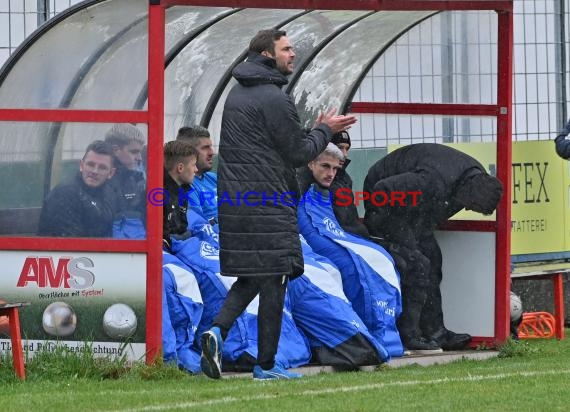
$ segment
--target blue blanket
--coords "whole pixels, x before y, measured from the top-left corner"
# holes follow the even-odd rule
[[[163,286],[162,317],[163,357],[166,362],[175,361],[179,367],[192,373],[200,373],[200,355],[194,346],[197,327],[202,318],[203,304],[201,295],[196,278],[190,269],[174,256],[163,251]]]
[[[140,218],[125,217],[121,217],[113,221],[112,232],[112,237],[118,239],[146,239],[146,231],[144,223]]]
[[[219,248],[219,227],[217,224],[213,225],[213,226],[194,210],[188,209],[187,213],[188,223],[188,230],[191,232],[192,236],[199,238],[199,239],[210,243],[215,247]]]
[[[326,347],[338,358],[336,362],[358,366],[377,363],[390,359],[387,351],[369,332],[364,323],[356,313],[343,292],[341,274],[331,261],[313,252],[301,235],[301,242],[303,250],[305,273],[301,276],[289,282],[288,291],[293,317],[297,325],[309,339],[311,347],[314,351],[321,347]],[[358,334],[362,335],[359,341],[365,343],[355,350],[352,340]]]
[[[300,232],[316,254],[325,256],[335,264],[341,273],[344,292],[373,337],[386,349],[391,356],[403,356],[403,348],[396,325],[396,320],[401,312],[401,301],[400,278],[390,255],[380,246],[364,238],[345,232],[337,221],[330,203],[320,202],[315,187],[311,186],[300,203],[298,209],[298,217]]]

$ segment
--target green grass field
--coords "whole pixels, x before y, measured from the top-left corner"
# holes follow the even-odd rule
[[[123,363],[95,360],[88,354],[66,354],[62,351],[37,355],[27,366],[27,380],[21,383],[14,376],[8,356],[0,358],[0,411],[154,411],[199,410],[234,412],[247,411],[477,411],[565,411],[570,409],[570,338],[562,341],[544,340],[509,342],[501,350],[499,357],[480,361],[464,360],[442,365],[423,366],[413,365],[397,368],[384,365],[371,372],[324,373],[294,381],[257,382],[248,377],[225,378],[215,381],[202,376],[191,376],[165,365],[154,366],[138,365],[131,367]]]

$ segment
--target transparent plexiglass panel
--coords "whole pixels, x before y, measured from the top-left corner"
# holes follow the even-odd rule
[[[290,22],[283,27],[293,44],[296,55],[294,73],[289,77],[290,83],[287,87],[288,90],[296,81],[305,66],[310,60],[315,52],[324,45],[332,38],[347,27],[365,16],[368,12],[356,11],[330,11],[316,10],[309,13],[301,15]],[[211,119],[205,119],[209,121],[209,129],[214,137],[214,143],[217,143],[217,138],[219,135],[223,107],[229,90],[235,85],[236,81],[232,78],[219,98]]]
[[[250,39],[261,29],[279,26],[302,11],[294,10],[244,9],[219,21],[207,29],[188,44],[176,57],[167,68],[165,74],[165,140],[173,140],[179,127],[199,123],[206,107],[211,98],[216,95],[216,91],[220,82],[228,79],[224,76],[247,49]]]
[[[235,12],[235,9],[219,7],[198,7],[176,6],[167,9],[165,17],[166,26],[165,35],[165,44],[167,54],[179,42],[193,35],[198,30],[206,27],[211,24],[213,20],[217,19]]]
[[[43,197],[42,189],[46,167],[46,160],[49,147],[47,136],[52,125],[48,123],[8,122],[0,122],[0,184],[2,188],[2,196],[0,196],[0,210],[11,209],[34,208],[40,207]],[[4,233],[7,229],[0,224],[0,233]]]
[[[350,130],[352,148],[357,149],[385,148],[390,146],[420,143],[491,143],[496,142],[496,117],[415,115],[357,114],[358,121]]]
[[[489,11],[479,12],[443,12],[421,22],[399,37],[379,58],[374,64],[354,97],[353,101],[441,103],[492,104],[496,103],[497,87],[497,13]]]
[[[104,50],[120,38],[124,30],[147,16],[148,3],[140,0],[122,0],[102,2],[80,10],[51,27],[36,40],[19,58],[7,74],[0,86],[0,107],[27,108],[48,108],[67,107],[70,96],[68,95],[71,85],[79,81],[82,74]],[[146,68],[146,62],[141,62],[142,66]]]
[[[108,47],[86,72],[68,94],[73,96],[70,106],[74,108],[119,109],[142,109],[147,97],[147,68],[148,26],[147,21],[143,20],[130,28],[115,42]],[[166,33],[165,50],[167,56],[183,42],[185,38],[192,36],[194,31],[209,24],[221,15],[227,14],[230,10],[225,8],[203,8],[175,7],[167,10],[166,15]]]
[[[66,91],[67,98],[63,106],[75,109],[132,109],[139,91],[146,81],[148,70],[148,30],[147,19],[138,22],[125,29],[117,39],[106,47],[103,51],[81,69],[81,75],[72,83],[68,87]]]
[[[74,108],[119,109],[143,109],[147,98],[147,68],[148,26],[147,21],[143,20],[124,33],[118,40],[108,47],[81,79],[80,83],[72,93],[73,99],[70,106]],[[212,7],[192,8],[188,7],[174,7],[166,11],[166,34],[165,49],[167,57],[188,37],[192,36],[193,32],[210,23],[221,15],[227,14],[231,9]]]
[[[96,163],[96,170],[88,170],[89,164],[80,165],[90,143],[96,140],[103,140],[114,124],[66,123],[0,122],[0,181],[3,191],[0,201],[0,236],[34,236],[39,234],[40,220],[56,222],[64,230],[71,226],[77,237],[119,237],[119,230],[126,227],[124,217],[141,219],[140,227],[144,228],[146,204],[146,176],[142,155],[132,155],[132,164],[127,164],[124,152],[144,148],[147,136],[146,125],[125,125],[136,129],[134,133],[132,129],[126,132],[140,140],[133,146],[110,149],[102,157],[108,168],[105,176]],[[56,210],[58,216],[50,219],[41,216],[45,200],[54,189],[65,185],[74,187],[70,197],[68,189],[59,199]],[[82,213],[92,206],[99,210],[104,201],[106,205],[104,219],[94,219],[109,225],[102,228],[93,227],[94,231],[82,230],[90,226],[73,225],[71,216],[76,216],[76,222],[90,221],[97,213]],[[74,136],[63,139],[59,138],[59,132],[68,129],[73,131],[66,136]],[[125,203],[122,199],[134,199],[133,193],[137,194],[135,201]],[[145,238],[144,232],[137,231],[139,238]],[[80,173],[81,167],[90,174]],[[117,149],[123,150],[123,154],[117,153]],[[114,221],[117,230],[113,232]],[[104,228],[106,236],[101,235]]]
[[[399,34],[405,32],[422,20],[430,16],[434,12],[390,12],[385,11],[375,13],[357,22],[330,41],[305,69],[294,88],[293,93],[302,122],[308,126],[323,108],[332,107],[342,108],[356,88],[360,79],[368,70],[378,52],[390,45]]]

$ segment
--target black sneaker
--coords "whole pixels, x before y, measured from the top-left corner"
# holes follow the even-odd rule
[[[404,343],[405,351],[410,354],[432,354],[439,353],[443,352],[442,348],[435,342],[430,340],[425,339],[423,336],[419,338],[413,338],[407,339]]]
[[[471,340],[471,336],[468,334],[460,333],[456,333],[451,331],[444,328],[436,333],[430,336],[431,339],[441,346],[442,350],[448,351],[461,350],[466,348],[469,344]]]

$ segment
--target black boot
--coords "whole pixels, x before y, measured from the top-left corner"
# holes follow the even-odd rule
[[[401,339],[406,351],[412,354],[425,354],[442,352],[441,348],[437,343],[423,337],[422,336],[419,324],[426,294],[424,288],[408,287],[403,286],[402,295],[402,313],[397,322]]]
[[[422,334],[426,339],[435,341],[444,351],[462,350],[466,348],[471,340],[471,336],[463,333],[459,334],[448,330],[444,325],[441,294],[439,284],[434,283],[427,291],[426,304],[422,313],[421,322]]]
[[[436,342],[427,339],[423,337],[412,337],[410,338],[406,337],[402,337],[402,341],[405,348],[405,352],[407,352],[412,355],[415,354],[431,354],[440,353],[444,351]]]
[[[471,336],[469,334],[461,333],[456,333],[449,330],[445,328],[441,328],[441,329],[434,333],[430,335],[426,336],[426,338],[435,341],[442,349],[446,351],[461,350],[467,348],[467,347],[471,340]]]

